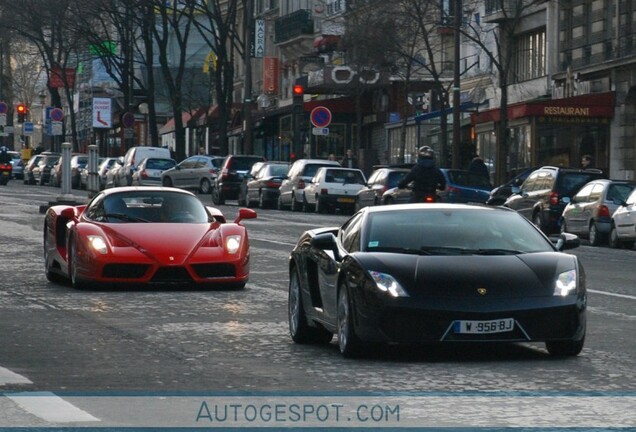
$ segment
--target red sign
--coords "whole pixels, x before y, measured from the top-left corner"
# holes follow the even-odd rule
[[[311,123],[317,128],[325,128],[331,123],[332,117],[331,111],[327,108],[323,106],[319,106],[312,109],[310,116]]]
[[[276,95],[279,91],[279,87],[278,83],[279,79],[279,61],[277,57],[264,57],[263,70],[263,89],[265,94]]]
[[[74,86],[75,74],[75,68],[66,68],[63,75],[61,67],[52,67],[50,73],[48,86],[52,88],[65,88],[64,78],[66,79],[66,83],[68,86],[68,88],[72,88]]]

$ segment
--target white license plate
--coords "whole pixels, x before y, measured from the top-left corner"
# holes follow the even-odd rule
[[[453,329],[455,333],[464,334],[483,334],[500,333],[512,331],[514,328],[514,319],[512,318],[483,321],[464,320],[455,321],[453,325]]]

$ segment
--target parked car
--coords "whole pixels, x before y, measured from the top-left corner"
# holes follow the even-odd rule
[[[520,187],[530,174],[540,167],[532,167],[523,169],[511,179],[505,183],[492,189],[489,197],[486,203],[489,205],[503,205],[508,197],[514,193],[518,192]]]
[[[130,148],[123,157],[122,167],[113,172],[114,179],[113,182],[115,186],[128,186],[132,184],[132,175],[141,161],[147,158],[155,158],[172,159],[169,148],[145,146],[136,146]]]
[[[81,153],[73,153],[70,160],[71,176],[71,188],[75,189],[79,189],[81,180],[80,178],[82,169],[86,167],[88,163],[88,155]],[[57,187],[61,186],[64,163],[64,157],[62,156],[53,168],[51,174],[51,185]]]
[[[33,177],[35,184],[42,185],[50,184],[53,177],[53,170],[56,165],[59,161],[62,155],[56,154],[48,154],[43,157],[33,169],[31,173]]]
[[[246,205],[250,207],[256,202],[260,208],[264,208],[272,206],[277,202],[280,191],[279,188],[285,175],[287,174],[290,164],[287,162],[269,161],[255,164],[252,170],[258,166],[258,170],[252,175],[252,171],[244,178],[239,195],[239,205]]]
[[[292,164],[286,176],[283,180],[279,189],[280,193],[278,198],[277,205],[278,209],[283,209],[288,207],[293,211],[298,211],[302,209],[303,199],[303,191],[305,184],[311,180],[320,167],[341,166],[339,162],[321,159],[299,159]]]
[[[446,181],[446,188],[438,193],[439,201],[449,203],[485,203],[489,196],[492,186],[486,177],[464,170],[459,170],[443,168],[441,170],[445,177]],[[397,188],[389,189],[382,195],[381,204],[392,204],[409,203],[413,191],[409,188]]]
[[[586,334],[586,280],[582,264],[575,254],[566,254],[561,251],[579,246],[580,241],[576,235],[565,233],[551,241],[536,227],[517,213],[504,208],[461,204],[436,203],[365,207],[339,227],[323,227],[303,232],[289,258],[288,322],[292,341],[301,344],[328,344],[337,333],[339,351],[346,357],[363,354],[368,346],[376,344],[425,344],[429,346],[462,343],[544,343],[548,353],[554,356],[577,356],[583,348]]]
[[[140,162],[132,176],[132,185],[143,186],[160,186],[163,182],[163,174],[168,170],[172,169],[177,165],[176,161],[172,159],[157,158],[151,157],[153,158],[146,158]]]
[[[510,196],[503,205],[515,210],[528,219],[532,221],[543,231],[548,234],[560,231],[561,216],[568,200],[573,196],[587,183],[592,180],[606,178],[602,171],[596,169],[580,170],[582,169],[545,166],[530,174],[521,187],[519,192]]]
[[[22,160],[19,152],[14,151],[10,151],[7,153],[11,156],[12,174],[13,179],[23,179],[24,175],[24,164]]]
[[[590,182],[583,186],[578,193],[571,198],[563,211],[561,225],[561,232],[569,232],[588,239],[594,247],[605,243],[608,238],[611,229],[612,215],[622,203],[626,201],[631,193],[636,187],[636,182],[619,180],[598,179]]]
[[[86,164],[86,166],[80,170],[80,189],[87,189],[88,185],[88,176],[89,172],[88,168],[88,164]],[[102,157],[99,157],[97,163],[98,170],[99,166],[103,163],[106,158]],[[103,189],[100,186],[99,190]]]
[[[218,174],[225,158],[201,155],[195,155],[184,160],[175,166],[161,173],[161,181],[164,186],[198,190],[201,194],[209,194],[212,186]]]
[[[328,212],[332,213],[338,210],[344,213],[353,213],[355,206],[355,198],[357,194],[366,184],[366,178],[361,170],[348,168],[336,167],[320,167],[311,181],[306,184],[303,193],[303,209],[306,211],[314,211],[318,213]]]
[[[239,189],[244,177],[250,170],[253,165],[258,162],[265,162],[265,157],[256,155],[228,155],[224,160],[221,170],[214,183],[211,193],[211,197],[214,204],[219,205],[224,204],[227,199],[237,199],[239,194]]]
[[[205,206],[193,193],[181,189],[158,187],[123,187],[99,192],[89,203],[80,206],[58,205],[49,208],[44,221],[44,257],[46,278],[51,281],[70,280],[73,287],[82,288],[89,286],[172,286],[181,288],[189,286],[243,288],[249,277],[249,244],[246,228],[240,224],[241,220],[257,217],[253,210],[242,208],[233,223],[227,222],[220,210]]]
[[[366,187],[364,187],[357,193],[355,206],[357,210],[367,206],[372,206],[381,204],[382,196],[388,189],[395,188],[399,182],[410,170],[405,168],[394,168],[386,167],[376,169],[369,178]]]
[[[27,163],[24,169],[24,176],[23,180],[24,184],[36,184],[35,178],[33,174],[33,170],[45,156],[50,155],[59,155],[59,153],[49,152],[42,152],[42,153],[32,156]]]
[[[612,215],[610,232],[609,237],[609,245],[613,248],[625,248],[632,249],[636,241],[636,189],[634,189],[626,200],[622,201],[618,207]]]
[[[111,167],[106,171],[105,176],[104,189],[109,188],[116,187],[120,186],[118,182],[119,177],[118,172],[123,166],[123,157],[117,157]]]

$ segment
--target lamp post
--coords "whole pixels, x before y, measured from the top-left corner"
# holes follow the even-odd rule
[[[461,40],[460,36],[461,20],[462,16],[461,12],[462,4],[462,0],[454,0],[454,16],[453,20],[454,34],[454,70],[453,93],[453,131],[452,154],[452,168],[459,169],[461,162],[460,154],[461,148],[461,127],[460,104],[460,92],[461,88],[460,81],[460,44]]]

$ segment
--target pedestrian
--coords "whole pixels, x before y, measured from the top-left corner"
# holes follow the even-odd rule
[[[594,168],[593,164],[592,163],[592,156],[588,154],[586,154],[582,156],[581,165],[581,169],[589,169]]]
[[[204,146],[200,146],[199,149],[199,153],[197,154],[202,155],[206,155],[205,147]]]
[[[426,202],[426,196],[432,196],[437,202],[437,190],[444,190],[446,187],[446,182],[443,172],[435,165],[435,154],[432,148],[428,146],[423,146],[418,149],[418,163],[402,179],[398,184],[398,188],[406,188],[409,183],[413,182],[413,194],[410,201],[412,203],[417,203]]]
[[[348,168],[358,168],[358,162],[356,158],[354,157],[352,149],[347,149],[345,157],[343,158],[341,162],[340,162],[343,167]]]
[[[327,160],[332,161],[336,161],[337,159],[335,154],[334,153],[330,153],[328,156]]]
[[[490,182],[490,174],[487,166],[482,158],[477,154],[475,154],[468,167],[468,171],[476,174],[481,176],[485,178]]]

